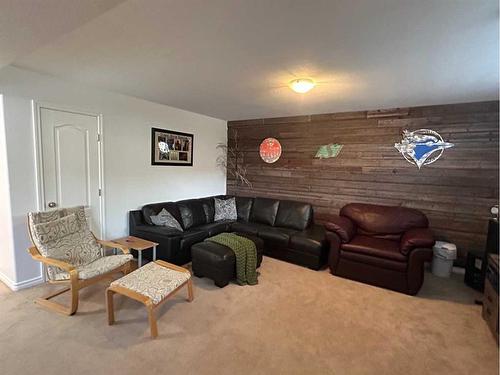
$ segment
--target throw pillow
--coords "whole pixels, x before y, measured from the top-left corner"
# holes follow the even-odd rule
[[[179,223],[167,210],[163,208],[160,212],[159,214],[150,216],[151,220],[152,221],[154,225],[170,227],[176,229],[180,231],[184,231]]]
[[[215,202],[215,210],[214,221],[227,220],[237,220],[237,215],[236,202],[234,197],[229,199],[224,200],[222,199],[214,198]]]

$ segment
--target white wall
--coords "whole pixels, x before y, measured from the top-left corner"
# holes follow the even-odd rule
[[[41,266],[32,261],[26,250],[31,244],[28,237],[26,219],[27,212],[38,209],[37,204],[35,170],[35,158],[33,132],[33,125],[30,100],[28,99],[4,95],[4,112],[9,184],[11,214],[13,241],[13,251],[16,274],[14,281],[16,286],[39,282]]]
[[[25,253],[29,242],[26,231],[25,214],[31,210],[37,210],[32,110],[31,100],[44,103],[86,111],[103,115],[104,175],[106,237],[111,238],[128,234],[127,212],[149,202],[184,199],[225,193],[225,174],[216,166],[217,142],[226,143],[226,125],[225,121],[130,97],[83,86],[14,67],[8,67],[0,70],[0,94],[4,94],[5,128],[9,172],[13,233],[17,284],[40,277],[40,267]],[[150,166],[150,139],[152,126],[186,132],[194,134],[194,146],[193,167]]]
[[[4,98],[0,94],[0,279],[8,284],[12,284],[16,278],[14,255],[11,209],[7,159],[7,154],[5,128],[4,118],[3,103]]]

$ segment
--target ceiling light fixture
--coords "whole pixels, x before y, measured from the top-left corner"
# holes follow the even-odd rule
[[[289,84],[291,89],[296,92],[299,93],[306,93],[315,87],[315,83],[312,79],[304,78],[299,78],[301,79],[296,79],[291,81]]]

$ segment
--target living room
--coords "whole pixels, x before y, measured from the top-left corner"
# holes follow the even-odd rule
[[[194,373],[305,374],[498,373],[499,9],[498,1],[314,0],[231,1],[89,0],[5,1],[0,16],[0,239],[4,245],[0,254],[0,368],[2,374],[76,373]]]

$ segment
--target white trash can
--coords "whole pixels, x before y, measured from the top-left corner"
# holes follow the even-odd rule
[[[453,261],[457,258],[457,249],[455,244],[445,242],[441,241],[436,241],[433,250],[432,273],[439,277],[449,278],[450,277],[453,265]]]

